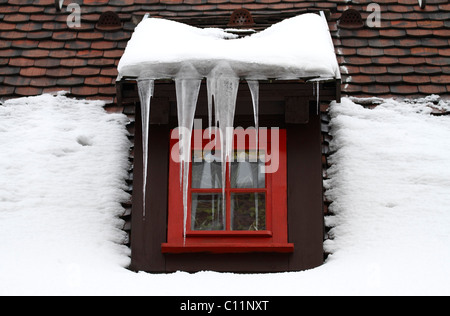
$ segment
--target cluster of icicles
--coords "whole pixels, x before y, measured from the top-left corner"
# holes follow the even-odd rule
[[[231,158],[233,147],[233,130],[236,102],[240,79],[227,63],[220,63],[206,76],[207,84],[208,108],[209,125],[211,128],[213,113],[215,120],[215,127],[219,130],[220,140],[222,171],[222,190],[225,195],[226,164]],[[203,79],[194,68],[187,66],[175,78],[179,132],[180,166],[180,187],[183,191],[184,225],[184,237],[186,236],[189,166],[191,151],[191,138],[196,107],[201,84]],[[154,79],[138,79],[138,86],[141,104],[142,128],[143,170],[143,215],[145,219],[146,205],[145,206],[148,165],[148,139],[151,99],[154,92]],[[256,134],[258,134],[258,118],[259,84],[257,80],[246,79],[252,96]],[[225,203],[225,199],[221,200]]]

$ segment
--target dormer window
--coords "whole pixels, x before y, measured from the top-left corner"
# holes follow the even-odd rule
[[[178,177],[180,164],[171,160],[169,166],[169,203],[168,226],[168,241],[162,245],[162,253],[190,253],[197,252],[220,253],[273,252],[289,253],[293,251],[294,245],[288,242],[287,225],[286,130],[279,130],[275,133],[271,133],[271,138],[260,142],[259,149],[255,145],[255,128],[248,131],[237,129],[235,135],[233,162],[229,163],[225,175],[226,181],[222,181],[220,152],[210,150],[214,140],[205,140],[200,144],[195,144],[192,153],[192,162],[190,163],[187,222],[180,221],[183,217],[183,198]],[[171,149],[176,151],[177,142],[173,139]],[[269,164],[276,164],[275,168],[265,168]],[[272,162],[265,162],[270,154]],[[203,135],[207,132],[200,131]]]
[[[257,34],[238,39],[220,30],[202,29],[159,18],[149,18],[142,21],[136,29],[118,66],[120,91],[119,105],[124,99],[135,104],[135,132],[133,157],[133,204],[131,220],[131,269],[151,272],[196,271],[204,270],[246,272],[296,271],[315,267],[323,263],[323,194],[321,134],[321,118],[317,109],[321,101],[330,101],[338,97],[340,74],[327,23],[323,15],[310,13],[283,21]],[[243,26],[249,21],[236,15],[235,23]]]
[[[244,9],[237,9],[232,13],[228,26],[231,27],[244,27],[242,28],[254,26],[255,23],[251,14],[248,10]]]
[[[118,30],[122,28],[122,23],[119,16],[118,17],[117,13],[111,11],[107,11],[107,12],[102,13],[96,25],[96,29],[104,31],[114,31]]]
[[[364,26],[364,23],[361,15],[357,10],[353,9],[349,9],[345,11],[344,11],[340,19],[339,20],[339,25],[340,27],[349,28],[359,28]]]

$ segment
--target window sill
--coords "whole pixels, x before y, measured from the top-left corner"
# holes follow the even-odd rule
[[[265,230],[263,231],[188,231],[187,233],[187,237],[247,237],[271,237],[273,236],[272,231],[269,231]]]
[[[236,243],[197,243],[199,244],[191,243],[187,245],[179,244],[163,243],[161,246],[162,253],[172,254],[193,253],[214,253],[218,254],[225,253],[250,253],[254,252],[275,253],[290,253],[294,252],[294,243],[252,243],[248,244]]]

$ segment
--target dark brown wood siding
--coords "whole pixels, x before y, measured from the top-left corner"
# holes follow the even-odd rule
[[[322,154],[321,143],[320,116],[315,113],[316,104],[310,107],[310,118],[308,124],[288,124],[287,129],[287,159],[288,167],[287,171],[288,191],[288,211],[289,241],[295,244],[296,251],[289,257],[289,270],[301,270],[316,267],[322,264],[323,260],[323,204],[322,166],[321,162]]]

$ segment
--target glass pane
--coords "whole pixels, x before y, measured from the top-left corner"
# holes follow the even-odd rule
[[[191,230],[225,230],[224,212],[222,202],[222,193],[213,194],[193,193],[192,196],[191,221]]]
[[[249,231],[266,230],[266,208],[265,193],[237,193],[235,194],[231,194],[231,230],[247,230]]]
[[[200,150],[193,152],[192,173],[192,188],[200,188],[204,189],[217,188],[221,188],[222,178],[221,173],[220,152],[216,152],[216,154],[212,154],[211,152],[206,152],[204,153]]]
[[[236,151],[234,154],[234,159],[231,165],[231,180],[230,178],[232,188],[265,188],[265,178],[264,167],[265,165],[262,154],[258,157],[256,150],[252,151]]]

